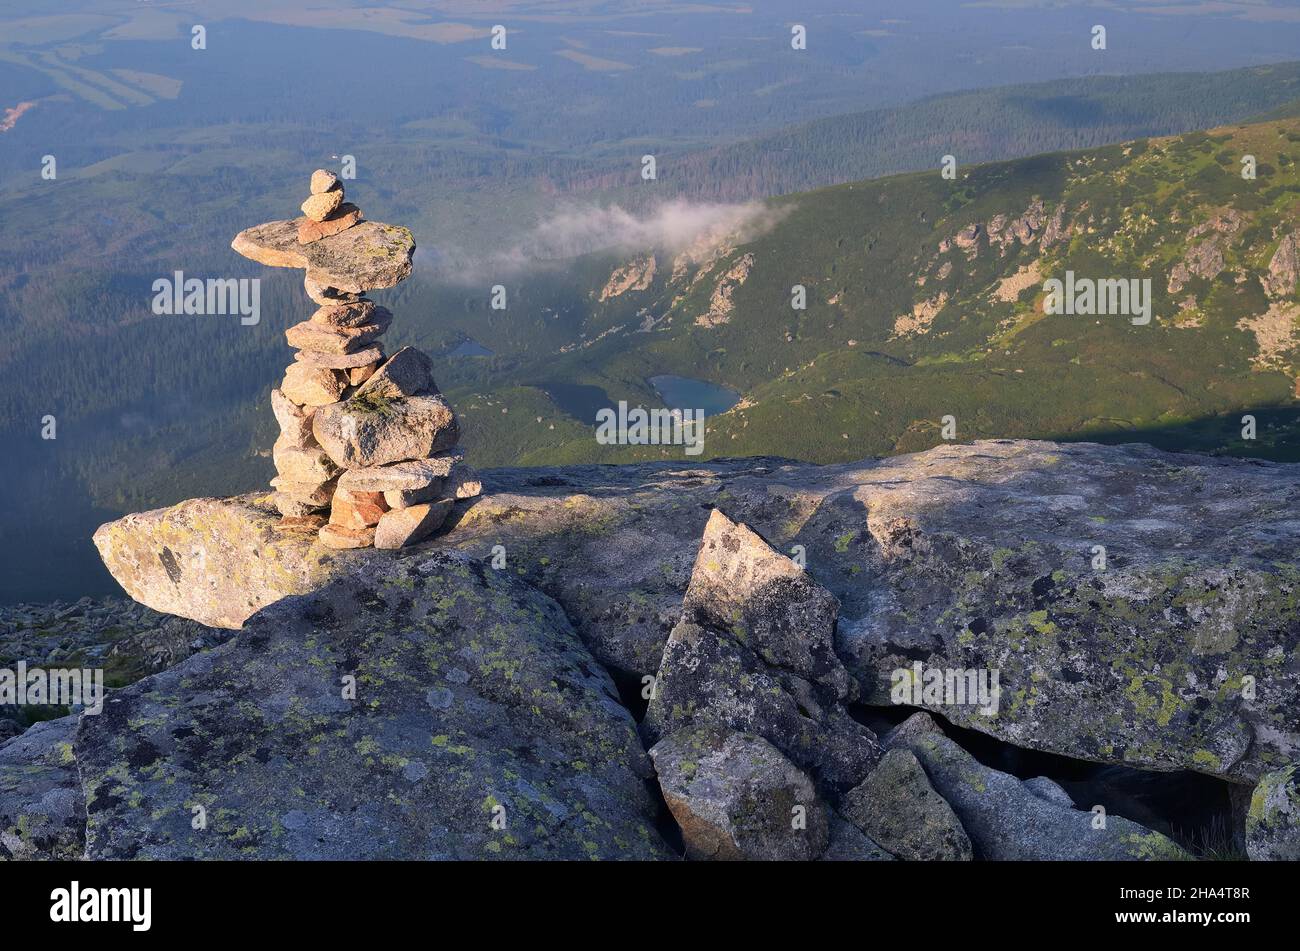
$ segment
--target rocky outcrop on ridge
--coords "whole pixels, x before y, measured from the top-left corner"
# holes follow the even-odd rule
[[[1160,769],[1191,769],[1247,784],[1298,759],[1300,692],[1292,602],[1300,580],[1300,521],[1293,516],[1300,491],[1292,466],[1161,452],[1148,447],[989,440],[871,462],[824,466],[759,459],[707,463],[503,470],[484,474],[484,497],[458,502],[437,545],[490,560],[496,545],[507,569],[556,599],[599,662],[627,675],[654,676],[680,612],[701,538],[713,507],[754,529],[784,555],[802,550],[808,576],[839,600],[835,653],[856,682],[861,702],[889,704],[892,672],[920,660],[926,667],[1000,670],[1001,699],[996,717],[971,708],[919,703],[958,723],[1017,745],[1094,761]],[[385,571],[382,552],[329,552],[305,534],[273,534],[274,514],[256,496],[197,501],[109,523],[96,536],[106,563],[130,594],[150,606],[220,626],[236,626],[265,604],[319,587],[337,573]]]
[[[971,755],[943,721],[915,714],[880,742],[862,719],[913,666],[999,672],[998,709],[922,691],[901,701],[1023,747],[1147,769],[1197,769],[1257,792],[1240,831],[1254,858],[1294,854],[1295,699],[1293,466],[1165,454],[1150,448],[996,441],[838,467],[771,460],[487,472],[483,495],[454,502],[446,534],[405,551],[333,551],[308,532],[282,532],[266,497],[197,500],[106,525],[100,534],[108,564],[138,598],[240,628],[231,639],[109,696],[102,713],[54,720],[0,745],[0,840],[11,857],[463,857],[754,858],[846,860],[1009,858],[1132,859],[1186,857],[1175,842],[1118,811],[1108,815],[1036,773],[1024,780]],[[635,689],[650,703],[637,727]]]
[[[531,587],[453,553],[432,553],[394,565],[380,577],[341,577],[313,595],[287,599],[259,613],[229,643],[111,696],[102,715],[82,717],[72,747],[86,801],[86,855],[91,858],[669,858],[654,825],[655,805],[645,786],[651,767],[608,675],[593,663],[558,606]]]

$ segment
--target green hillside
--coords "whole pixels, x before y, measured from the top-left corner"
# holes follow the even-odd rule
[[[501,369],[511,386],[559,378],[598,388],[609,398],[659,405],[646,377],[670,372],[730,386],[744,394],[742,404],[710,421],[705,456],[775,454],[825,461],[916,450],[938,443],[942,417],[955,416],[958,438],[1051,437],[1152,441],[1164,446],[1300,459],[1296,425],[1297,257],[1300,253],[1300,121],[1284,120],[961,169],[954,182],[934,171],[828,188],[773,201],[780,223],[754,240],[727,242],[696,258],[658,251],[627,262],[607,262],[589,288],[583,345]],[[587,427],[577,434],[534,406],[526,413],[467,414],[470,437],[487,459],[536,463],[594,459],[617,461],[681,453],[678,448],[598,446]],[[1044,314],[1044,281],[1069,271],[1080,278],[1150,281],[1150,322],[1136,326],[1129,316]],[[486,379],[458,392],[454,370],[448,377],[456,404],[494,389]],[[1242,440],[1242,414],[1256,416],[1258,438]],[[806,287],[807,309],[791,307],[791,287]],[[1244,155],[1255,156],[1256,178],[1241,177]]]

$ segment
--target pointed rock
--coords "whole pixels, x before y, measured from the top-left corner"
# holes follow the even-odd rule
[[[851,698],[852,680],[834,652],[833,640],[840,602],[828,591],[815,582],[789,558],[773,550],[758,534],[714,509],[706,526],[683,604],[683,618],[706,627],[728,631],[754,649],[765,662],[832,689],[837,699]]]
[[[370,379],[364,383],[355,395],[359,397],[368,394],[391,400],[432,392],[437,393],[432,374],[432,362],[424,353],[413,347],[404,347],[383,363]]]
[[[651,743],[686,726],[713,724],[764,737],[831,792],[839,793],[858,784],[879,759],[880,749],[874,734],[851,717],[842,702],[849,691],[847,678],[830,645],[837,606],[835,599],[773,551],[754,533],[735,524],[715,510],[705,531],[683,605],[683,619],[670,632],[642,728]]]

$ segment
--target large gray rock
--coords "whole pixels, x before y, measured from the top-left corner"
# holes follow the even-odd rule
[[[872,731],[856,722],[831,694],[783,670],[766,665],[756,653],[727,634],[683,621],[672,631],[641,728],[650,745],[683,728],[712,725],[762,736],[817,779],[819,786],[832,793],[847,790],[862,780],[878,759],[881,752]]]
[[[317,591],[335,577],[372,566],[380,575],[394,556],[373,550],[339,551],[319,544],[315,528],[278,529],[281,516],[270,494],[261,493],[230,499],[193,499],[168,508],[133,514],[100,527],[92,539],[116,580],[132,598],[156,610],[189,618],[216,628],[239,628],[254,613],[286,596]]]
[[[657,743],[650,751],[665,801],[681,829],[688,858],[700,860],[813,860],[821,855],[830,841],[826,810],[808,777],[762,737],[715,728],[685,729]]]
[[[254,616],[234,640],[112,695],[100,716],[82,718],[73,748],[87,801],[87,855],[91,858],[363,859],[506,858],[661,858],[671,856],[654,829],[655,805],[645,786],[652,769],[609,677],[595,664],[556,604],[528,586],[451,553],[395,561],[381,576],[340,578],[310,597],[288,598]]]
[[[440,395],[418,396],[390,400],[375,392],[355,395],[347,400],[321,407],[313,415],[313,432],[317,441],[335,464],[342,468],[375,467],[408,460],[418,460],[454,447],[459,439],[459,428],[452,409]]]
[[[1040,797],[1014,776],[988,768],[939,731],[930,729],[900,736],[890,752],[908,749],[921,764],[932,786],[951,807],[974,846],[975,857],[990,860],[1183,860],[1191,857],[1167,837],[1120,816],[1108,815],[1100,829],[1093,813],[1072,809]]]
[[[838,700],[847,699],[854,685],[834,651],[834,634],[839,605],[833,595],[815,582],[789,558],[775,551],[749,527],[733,522],[716,508],[709,517],[683,604],[683,616],[694,623],[726,631],[738,641],[750,647],[766,663],[828,688]]]
[[[916,861],[969,861],[973,856],[971,842],[952,808],[932,787],[915,756],[906,748],[894,748],[887,751],[880,762],[860,785],[846,793],[840,805],[841,814],[887,851],[902,859]]]
[[[484,471],[484,495],[453,513],[437,543],[488,560],[501,544],[509,567],[559,601],[599,660],[630,675],[654,674],[680,610],[702,534],[713,507],[752,527],[784,555],[802,545],[809,575],[841,602],[835,647],[870,703],[889,703],[890,671],[920,661],[932,667],[999,670],[1002,695],[997,717],[935,706],[948,718],[1017,745],[1086,759],[1163,770],[1187,768],[1247,783],[1300,757],[1300,676],[1293,602],[1300,580],[1300,466],[1162,452],[1147,447],[998,440],[959,445],[878,461],[822,466],[770,459]],[[158,534],[177,520],[151,513],[112,530],[143,555],[124,566],[140,587],[156,587],[166,578],[159,551],[207,551],[214,564],[245,543],[246,519],[231,540],[213,532]],[[214,613],[210,581],[171,596],[169,610],[201,619]],[[303,554],[281,548],[259,555],[275,564],[244,575],[299,575],[303,569],[280,558]],[[265,604],[268,592],[249,592],[221,610],[232,617]],[[1106,547],[1106,568],[1093,569],[1093,546]],[[111,555],[105,561],[119,578],[123,570]]]
[[[1261,861],[1277,860],[1300,861],[1300,767],[1293,764],[1279,770],[1271,772],[1262,777],[1252,794],[1246,823],[1246,841],[1247,853],[1252,860]]]
[[[714,511],[706,528],[683,605],[683,619],[669,636],[641,728],[651,744],[687,727],[711,725],[762,736],[815,778],[828,792],[844,791],[860,781],[880,757],[876,736],[850,716],[843,704],[849,682],[831,647],[837,605],[831,596],[749,530]]]
[[[20,735],[0,745],[0,859],[80,859],[84,850],[85,808],[72,747],[76,716],[36,723]]]

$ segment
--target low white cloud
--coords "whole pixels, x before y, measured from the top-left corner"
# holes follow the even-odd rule
[[[542,220],[506,249],[486,255],[462,255],[453,248],[441,247],[436,267],[447,277],[475,280],[485,270],[500,274],[553,266],[580,256],[594,253],[635,254],[659,250],[674,254],[690,249],[697,254],[722,243],[745,243],[769,231],[790,208],[776,209],[760,202],[729,204],[673,200],[642,212],[630,211],[618,205],[566,204]]]

